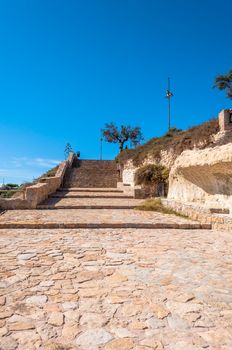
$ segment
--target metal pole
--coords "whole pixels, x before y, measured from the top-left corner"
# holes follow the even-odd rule
[[[170,129],[170,78],[168,78],[168,89],[169,93],[168,100],[168,132]]]
[[[171,98],[173,95],[171,91],[170,90],[170,78],[168,78],[168,89],[166,91],[166,97],[168,100],[168,131],[170,130],[171,126],[171,106],[170,102]]]
[[[100,140],[100,160],[102,160],[102,142],[103,140],[101,135]]]

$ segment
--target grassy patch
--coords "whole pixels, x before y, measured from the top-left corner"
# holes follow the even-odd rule
[[[7,190],[3,191],[0,190],[0,198],[10,198],[14,196],[16,192],[16,191],[11,190]]]
[[[139,205],[135,207],[136,210],[147,211],[153,211],[160,212],[166,214],[170,214],[178,216],[185,218],[189,218],[188,217],[175,211],[172,209],[164,206],[162,203],[160,198],[150,198],[148,199],[147,199]]]

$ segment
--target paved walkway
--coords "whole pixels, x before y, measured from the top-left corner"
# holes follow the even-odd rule
[[[91,210],[57,209],[55,210],[34,210],[8,211],[0,216],[0,227],[16,223],[30,226],[34,224],[37,229],[0,229],[0,350],[174,350],[232,350],[232,235],[229,233],[195,229],[198,224],[180,217],[149,212],[115,209],[110,210],[98,209]],[[102,224],[119,225],[128,224],[138,226],[165,224],[182,229],[100,228]],[[63,223],[73,225],[84,224],[91,225],[96,224],[97,229],[54,229],[45,227]]]
[[[0,349],[7,350],[16,349],[21,350],[46,349],[121,350],[125,349],[144,350],[158,349],[175,350],[221,349],[232,350],[232,237],[229,233],[195,230],[135,230],[131,229],[107,230],[90,230],[0,230],[0,259],[1,271],[0,294]]]

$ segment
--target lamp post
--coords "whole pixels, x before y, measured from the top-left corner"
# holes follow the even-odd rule
[[[165,96],[168,100],[168,131],[170,130],[170,126],[171,110],[171,106],[170,101],[172,96],[173,98],[173,94],[170,90],[170,78],[168,78],[168,89],[166,91],[166,96]]]
[[[103,138],[101,133],[100,140],[100,160],[102,160],[102,144]]]

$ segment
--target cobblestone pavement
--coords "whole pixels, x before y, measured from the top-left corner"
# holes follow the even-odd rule
[[[202,230],[143,230],[139,229],[93,230],[0,230],[0,350],[32,350],[36,349],[55,350],[152,350],[198,350],[202,349],[219,350],[232,350],[232,237],[230,233]],[[45,215],[42,210],[38,215]]]
[[[87,209],[70,209],[44,210],[13,210],[5,212],[0,218],[0,223],[16,222],[41,223],[68,223],[66,222],[75,223],[112,223],[129,223],[140,224],[144,223],[151,224],[157,223],[176,224],[195,224],[196,222],[185,218],[173,215],[169,215],[156,212],[141,211],[130,209],[103,209],[99,210]]]

